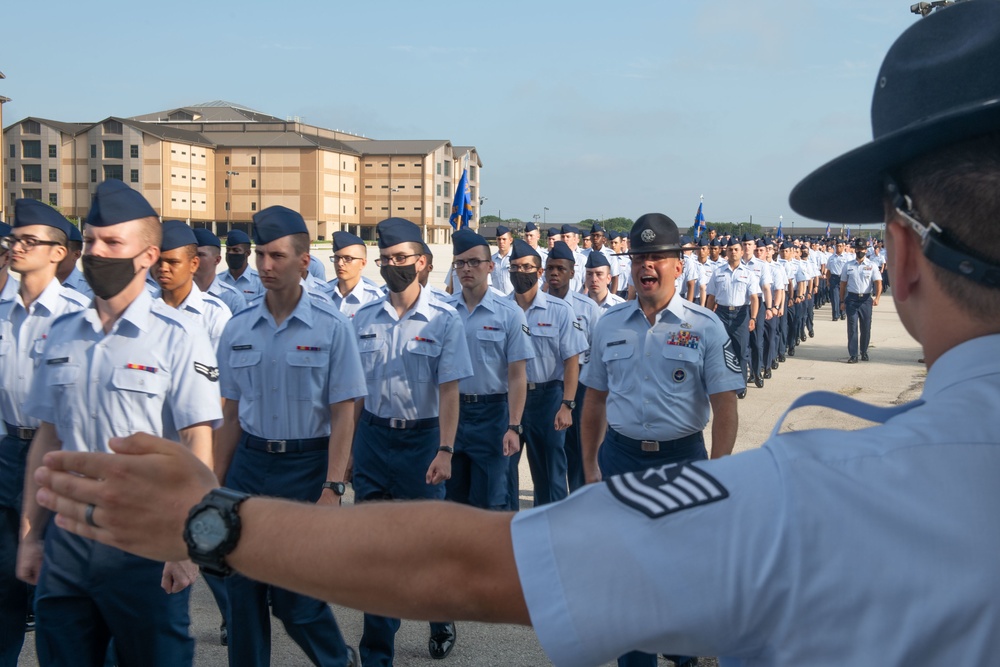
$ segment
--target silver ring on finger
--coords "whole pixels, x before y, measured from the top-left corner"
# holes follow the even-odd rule
[[[93,517],[96,507],[92,502],[86,506],[85,515],[85,520],[88,525],[95,528],[99,528],[98,524],[95,522]]]

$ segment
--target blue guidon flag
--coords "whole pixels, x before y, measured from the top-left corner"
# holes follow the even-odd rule
[[[463,171],[462,176],[456,188],[455,194],[450,217],[450,223],[454,230],[469,227],[469,222],[473,215],[470,187],[468,183],[468,170],[466,167]]]
[[[729,497],[728,491],[713,477],[690,463],[664,465],[633,473],[627,473],[609,478],[606,483],[612,494],[622,503],[655,519],[683,510],[716,502]]]

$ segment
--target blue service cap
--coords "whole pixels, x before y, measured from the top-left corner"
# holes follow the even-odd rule
[[[506,234],[510,233],[510,229],[506,226],[502,225],[498,225],[496,231],[496,238]]]
[[[710,243],[711,243],[706,237],[702,236],[697,243],[698,248],[705,247],[709,247]]]
[[[0,222],[0,237],[5,237],[11,235],[12,228],[7,223]]]
[[[714,232],[716,231],[714,227],[708,227],[706,231],[709,232]]]
[[[594,223],[591,228],[590,234],[599,233],[605,233],[606,231],[600,223]]]
[[[552,238],[554,237],[561,236],[562,232],[560,228],[556,227],[550,227],[547,231],[548,238]]]
[[[453,255],[460,255],[477,246],[483,246],[489,249],[489,244],[486,239],[474,231],[468,228],[464,228],[452,233]]]
[[[755,240],[753,236],[749,233],[744,233],[741,238],[741,242],[745,243],[750,242],[755,242]]]
[[[525,225],[524,229],[525,233],[533,231],[535,231],[538,229],[534,222],[527,222]]]
[[[534,257],[540,261],[540,254],[526,242],[521,239],[516,239],[513,241],[510,259],[513,260],[520,259],[526,257]],[[548,257],[552,257],[551,251]]]
[[[560,233],[563,234],[579,234],[579,230],[575,226],[567,224],[562,225]]]
[[[793,242],[790,241],[786,241],[782,243],[780,247],[782,250],[787,249],[791,249],[795,247]]]
[[[358,236],[346,231],[338,231],[333,234],[332,248],[334,252],[353,245],[365,246],[365,242]]]
[[[82,234],[79,228],[74,224],[70,224],[68,237],[71,242],[83,243],[83,239]]]
[[[419,244],[423,243],[420,227],[405,218],[392,217],[379,222],[376,227],[376,231],[378,238],[378,247],[382,249],[394,246],[401,243],[412,242]]]
[[[255,244],[263,245],[289,235],[303,233],[308,234],[308,229],[301,214],[284,206],[276,205],[264,209],[253,215],[253,235]]]
[[[620,236],[619,232],[613,230],[607,233],[607,235],[609,240],[615,240],[619,238],[620,238]]]
[[[33,199],[19,199],[15,201],[14,228],[32,225],[42,225],[54,228],[69,236],[71,225],[67,219],[49,205]]]
[[[193,230],[196,240],[198,246],[209,246],[217,248],[221,248],[221,242],[218,236],[217,236],[207,228],[199,228]]]
[[[593,251],[588,257],[585,268],[590,269],[601,267],[610,267],[610,262],[607,256],[603,252]]]
[[[179,220],[168,220],[163,222],[162,227],[162,237],[160,248],[162,252],[173,250],[177,248],[189,245],[198,245],[198,240],[194,231],[185,223]]]
[[[425,242],[421,242],[422,253],[427,256],[429,261],[433,259],[433,254],[430,248]]]
[[[723,241],[721,237],[716,237],[715,239],[711,240],[710,245],[712,247],[722,247],[723,243]]]
[[[97,227],[109,226],[132,220],[150,217],[158,217],[155,211],[146,199],[138,192],[119,180],[115,179],[108,179],[98,185],[86,220],[86,224]]]
[[[682,247],[695,244],[691,236],[683,235],[680,238],[680,243]]]
[[[235,229],[228,233],[226,240],[227,246],[230,246],[243,244],[250,245],[251,242],[249,237],[245,232]]]
[[[564,241],[557,241],[549,251],[548,255],[548,259],[567,260],[575,264],[575,259],[572,251]]]

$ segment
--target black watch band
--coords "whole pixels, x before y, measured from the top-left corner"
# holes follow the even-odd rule
[[[454,454],[454,448],[455,447],[442,445],[438,448],[438,452],[442,452],[450,454]]]
[[[206,573],[225,578],[233,571],[226,562],[225,557],[235,549],[241,535],[241,523],[238,512],[240,504],[251,495],[225,488],[216,488],[211,491],[190,511],[185,525],[183,537],[187,545],[190,559]]]
[[[519,424],[509,424],[507,428],[508,430],[513,431],[519,435],[523,434],[524,429],[523,425]]]
[[[322,484],[322,488],[331,490],[336,496],[341,497],[346,493],[346,484],[343,482],[330,481],[326,481]]]
[[[571,410],[575,409],[576,407],[576,400],[571,400],[565,399],[560,402]]]

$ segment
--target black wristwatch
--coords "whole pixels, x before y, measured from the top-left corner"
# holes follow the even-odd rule
[[[519,435],[523,435],[524,430],[523,425],[517,424],[509,424],[507,428],[508,430],[513,431]]]
[[[331,490],[336,496],[341,497],[346,493],[346,485],[344,482],[326,481],[322,484],[322,488]]]
[[[187,545],[190,559],[206,573],[221,577],[225,577],[231,574],[232,570],[225,561],[225,557],[234,550],[240,537],[241,524],[238,512],[239,505],[251,495],[225,488],[216,488],[209,492],[190,512],[185,525],[183,537]]]
[[[438,452],[441,452],[450,454],[454,454],[454,447],[450,446],[443,445],[438,447]]]
[[[577,404],[575,400],[565,400],[565,399],[560,402],[571,410],[575,409]]]

